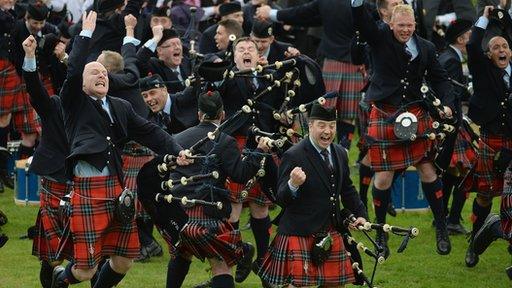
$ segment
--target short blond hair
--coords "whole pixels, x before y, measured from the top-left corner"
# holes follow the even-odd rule
[[[393,8],[391,19],[392,19],[396,16],[395,15],[401,14],[410,15],[414,17],[414,11],[411,5],[405,4],[401,4],[396,6]]]
[[[107,50],[103,50],[101,54],[103,55],[103,59],[102,63],[105,67],[109,73],[116,73],[120,71],[124,70],[124,60],[122,56],[118,52]]]

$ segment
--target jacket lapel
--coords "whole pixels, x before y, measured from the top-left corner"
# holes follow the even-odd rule
[[[336,188],[337,195],[340,195],[342,186],[343,174],[343,172],[344,174],[342,162],[343,164],[343,159],[341,155],[342,152],[335,146],[337,145],[331,145],[331,151],[333,151],[336,162],[335,165],[337,173],[336,177],[336,181],[337,189]]]
[[[321,179],[324,185],[329,189],[330,189],[329,185],[330,185],[329,181],[328,176],[322,164],[320,156],[316,150],[312,145],[309,139],[307,138],[306,138],[302,141],[306,141],[305,146],[305,150],[307,158],[311,164],[314,168],[315,171]]]

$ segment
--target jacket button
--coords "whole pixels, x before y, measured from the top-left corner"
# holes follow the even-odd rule
[[[110,141],[111,139],[110,135],[109,137],[108,135],[106,138],[107,141]]]
[[[330,200],[333,201],[334,201],[334,197],[330,197]]]

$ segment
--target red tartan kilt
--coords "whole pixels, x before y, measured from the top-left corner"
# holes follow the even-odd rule
[[[137,184],[136,182],[137,174],[144,164],[153,159],[155,157],[152,155],[144,155],[136,156],[128,154],[123,154],[122,157],[125,186],[137,195]],[[146,214],[140,202],[137,197],[136,204],[136,214]]]
[[[71,191],[71,186],[64,183],[56,182],[43,177],[41,178],[40,201],[40,207],[35,226],[37,228],[37,232],[33,242],[32,254],[36,256],[41,260],[45,260],[50,262],[62,259],[71,259],[73,251],[69,247],[60,252],[58,256],[59,243],[67,219],[63,219],[59,212],[59,204],[62,197]]]
[[[347,255],[344,245],[342,237],[337,231],[332,230],[330,233],[333,239],[330,257],[320,266],[315,266],[311,260],[311,248],[314,243],[314,236],[308,236],[304,237],[298,236],[282,235],[278,233],[270,245],[262,263],[262,266],[258,273],[261,278],[274,285],[285,285],[290,284],[296,287],[311,286],[338,286],[354,282],[354,275],[350,259]]]
[[[461,167],[465,169],[470,169],[476,164],[477,156],[471,144],[472,140],[469,134],[464,127],[460,127],[455,144],[450,164],[450,167],[454,168]]]
[[[12,120],[15,130],[27,134],[35,134],[33,133],[41,134],[41,127],[40,118],[32,107],[28,107],[28,109],[22,111],[14,112]]]
[[[236,264],[242,258],[243,254],[241,234],[239,230],[235,230],[229,222],[211,218],[205,215],[203,206],[198,205],[185,210],[190,219],[180,233],[181,240],[179,248],[180,251],[194,256],[203,261],[208,258],[213,258],[222,260],[230,267]]]
[[[358,105],[361,98],[361,89],[365,86],[366,82],[358,66],[345,62],[338,61],[330,59],[325,59],[322,69],[323,78],[327,92],[336,91],[340,93],[338,98],[325,99],[328,107],[336,107],[338,112],[338,117],[341,119],[355,119],[357,116]]]
[[[269,205],[272,203],[264,193],[261,188],[258,182],[249,192],[248,196],[244,198],[241,193],[246,183],[237,183],[228,178],[226,182],[226,187],[230,192],[230,201],[234,203],[242,203],[253,202],[261,206],[265,205]],[[242,151],[246,144],[247,138],[243,136],[235,136],[239,150]]]
[[[369,147],[369,154],[371,162],[371,168],[375,171],[394,171],[404,169],[423,162],[432,160],[432,156],[433,141],[426,139],[418,139],[414,141],[410,141],[398,143],[390,142],[398,139],[394,133],[394,120],[390,123],[386,123],[387,118],[395,112],[397,108],[387,105],[378,109],[372,104],[369,118],[368,131],[368,135],[374,139],[379,140],[384,140],[384,142],[372,143]],[[416,115],[418,122],[418,127],[417,134],[422,135],[432,128],[432,120],[426,111],[418,106],[410,106],[407,111]]]
[[[23,85],[21,79],[17,73],[15,68],[10,61],[4,59],[0,59],[0,115],[8,114],[14,112],[21,111],[27,108],[29,105],[28,95],[26,93]]]
[[[503,174],[498,174],[494,172],[494,163],[493,163],[496,152],[503,148],[512,149],[512,138],[502,136],[486,134],[483,130],[480,136],[478,157],[475,171],[474,178],[478,193],[488,196],[496,197],[502,194],[504,181]]]
[[[135,220],[124,226],[115,220],[114,211],[114,201],[121,193],[123,189],[115,176],[100,176],[98,177],[74,177],[74,190],[71,199],[71,210],[70,224],[72,237],[74,245],[74,255],[76,268],[81,269],[94,268],[105,256],[116,255],[132,259],[139,257],[139,250],[140,246],[138,236]]]

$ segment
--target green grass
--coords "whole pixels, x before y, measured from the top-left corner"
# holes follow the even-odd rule
[[[435,253],[435,239],[434,230],[431,226],[432,217],[430,213],[410,213],[401,213],[395,218],[389,217],[388,222],[395,225],[404,226],[414,225],[420,229],[420,235],[410,241],[407,249],[401,254],[395,253],[402,239],[391,235],[390,246],[392,252],[391,257],[383,264],[378,267],[375,284],[380,287],[477,287],[481,288],[508,287],[512,286],[504,272],[504,268],[511,265],[511,257],[507,252],[507,243],[501,240],[494,243],[481,258],[479,264],[473,268],[467,268],[464,264],[464,256],[467,244],[464,236],[451,236],[453,250],[449,256],[441,256]],[[0,249],[0,287],[38,287],[39,262],[31,253],[32,241],[17,239],[26,232],[26,228],[33,225],[37,212],[37,208],[16,206],[13,201],[14,193],[8,189],[4,194],[0,194],[0,209],[8,215],[9,223],[2,227],[2,232],[7,234],[10,238],[6,245]],[[162,257],[152,258],[150,262],[141,264],[136,263],[119,287],[164,287],[165,283],[168,254]],[[190,287],[209,278],[208,265],[196,260],[192,265],[189,273],[186,279],[184,287]],[[244,288],[260,287],[259,279],[252,273],[245,282],[235,286]],[[463,212],[465,223],[468,228],[471,198],[467,203]],[[368,245],[370,244],[360,232],[355,232],[354,237]],[[244,240],[254,242],[251,231],[243,231]],[[350,155],[353,168],[357,153],[356,149],[352,149]],[[370,261],[366,259],[365,273],[371,275]],[[352,175],[354,183],[358,183],[357,169],[352,169]],[[241,226],[247,223],[248,215],[245,210],[241,222]],[[493,211],[499,211],[499,199],[495,199]],[[73,287],[91,287],[87,282]],[[373,218],[373,211],[369,212]],[[272,214],[277,214],[277,209]]]

